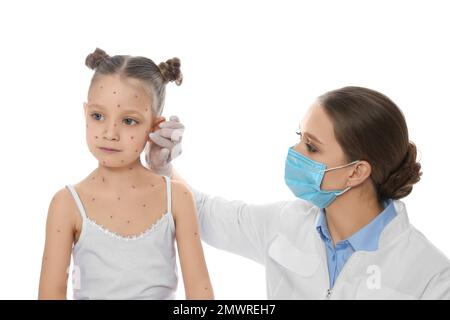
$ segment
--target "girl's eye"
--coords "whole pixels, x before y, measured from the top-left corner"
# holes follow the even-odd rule
[[[128,121],[133,121],[137,124],[139,123],[135,120],[130,118],[127,118],[123,120],[125,121],[130,120]],[[126,122],[126,124],[131,125],[129,123],[131,122]]]
[[[302,132],[300,131],[296,131],[296,133],[299,137],[301,141],[302,139]]]
[[[99,116],[103,116],[101,114],[97,113],[92,113],[91,116],[92,118],[93,116],[94,120],[101,120],[95,117],[98,115]]]

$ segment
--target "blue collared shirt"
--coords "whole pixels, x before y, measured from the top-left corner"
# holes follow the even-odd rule
[[[325,244],[326,248],[329,275],[330,287],[333,287],[336,279],[346,262],[355,251],[374,251],[378,249],[379,238],[386,225],[396,216],[396,212],[393,203],[392,199],[388,199],[383,203],[384,209],[381,213],[365,226],[346,239],[339,242],[334,246],[328,228],[324,209],[320,209],[320,214],[316,228]]]

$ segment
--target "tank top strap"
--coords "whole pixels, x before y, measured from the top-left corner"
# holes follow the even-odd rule
[[[79,198],[78,194],[75,189],[73,185],[69,184],[65,186],[68,189],[72,195],[83,218],[84,220],[86,217],[86,213],[83,205],[80,198]]]
[[[164,176],[164,177],[166,181],[166,185],[167,205],[167,212],[172,213],[172,203],[171,186],[171,181],[170,177],[166,176]]]

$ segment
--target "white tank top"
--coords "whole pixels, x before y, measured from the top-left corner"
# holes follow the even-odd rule
[[[73,260],[73,299],[174,299],[178,281],[175,244],[175,226],[171,210],[171,189],[170,178],[165,177],[167,188],[167,212],[147,230],[138,235],[130,236],[122,236],[107,229],[89,218],[79,197],[73,185],[66,185],[74,198],[82,217],[82,228],[78,242],[72,248]]]

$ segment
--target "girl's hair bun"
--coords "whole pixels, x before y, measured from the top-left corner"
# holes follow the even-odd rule
[[[158,66],[165,83],[169,82],[170,81],[175,81],[176,85],[181,85],[183,78],[183,76],[180,69],[181,64],[179,58],[173,57],[175,58],[170,59],[165,62],[161,62]]]
[[[99,48],[96,48],[95,51],[87,56],[85,62],[86,66],[87,66],[92,69],[95,70],[101,62],[105,59],[110,57],[105,51]]]

